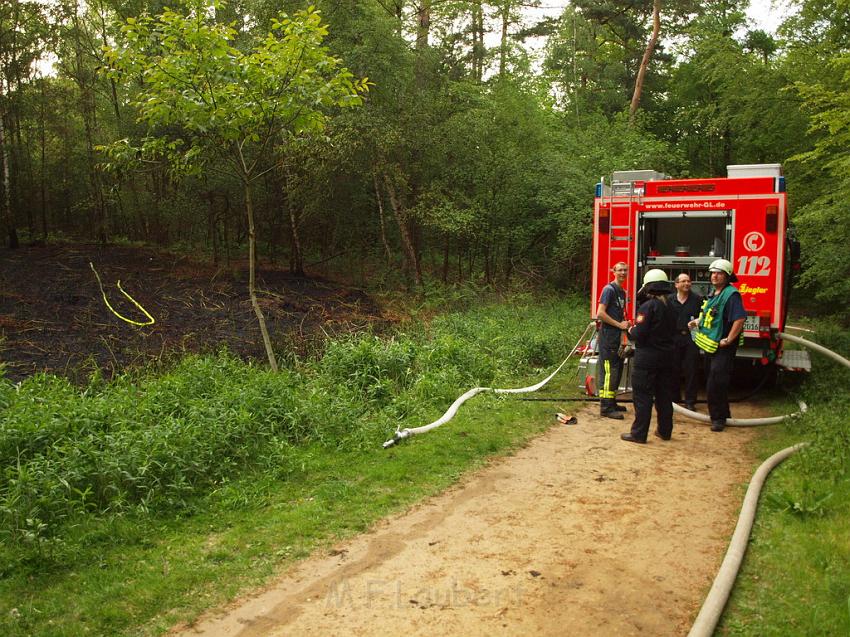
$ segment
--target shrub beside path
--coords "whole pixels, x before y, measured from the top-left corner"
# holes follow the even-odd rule
[[[265,589],[171,633],[188,636],[335,635],[535,634],[540,635],[681,635],[687,631],[722,560],[747,481],[756,462],[749,449],[756,431],[737,428],[717,435],[703,425],[677,420],[673,440],[667,444],[653,436],[645,447],[619,441],[625,423],[599,419],[591,408],[583,409],[577,426],[557,425],[511,457],[495,461],[441,495],[428,499],[404,514],[381,521],[373,530],[300,562]],[[753,416],[757,410],[738,405],[735,416]],[[406,445],[403,453],[416,453],[415,445]]]

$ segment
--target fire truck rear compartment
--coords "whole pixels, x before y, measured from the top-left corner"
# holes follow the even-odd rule
[[[711,262],[718,258],[730,258],[728,246],[731,242],[732,211],[693,212],[672,211],[660,213],[641,213],[639,217],[638,238],[638,282],[649,268],[659,268],[666,272],[671,281],[681,273],[687,273],[693,282],[693,289],[701,294],[706,294],[710,288],[707,269]]]

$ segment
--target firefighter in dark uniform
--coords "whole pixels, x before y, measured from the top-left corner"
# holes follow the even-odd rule
[[[669,301],[677,317],[676,326],[676,334],[674,340],[672,390],[674,402],[682,402],[682,379],[684,376],[684,401],[687,409],[694,411],[698,392],[699,349],[692,339],[688,324],[699,315],[703,300],[701,296],[691,290],[691,280],[689,274],[681,273],[676,277],[675,284],[676,291],[669,296]]]
[[[600,322],[598,337],[598,349],[599,353],[598,364],[598,391],[600,399],[600,413],[604,417],[620,420],[624,418],[621,412],[625,411],[625,407],[617,405],[616,397],[624,362],[619,355],[623,331],[628,329],[629,324],[625,319],[626,294],[623,288],[628,272],[628,266],[621,262],[616,264],[612,270],[615,278],[603,288],[597,310],[597,318]]]
[[[639,304],[634,325],[629,331],[629,336],[635,343],[635,352],[632,367],[631,379],[635,416],[630,432],[621,435],[621,439],[628,442],[645,443],[649,432],[653,402],[656,410],[657,422],[655,435],[665,440],[670,440],[673,428],[672,387],[672,358],[676,325],[676,316],[669,299],[672,287],[664,271],[657,269],[646,271],[642,287],[637,296]]]
[[[746,315],[741,295],[731,283],[737,281],[730,261],[723,259],[713,261],[709,269],[713,291],[705,300],[699,317],[688,325],[699,329],[695,339],[697,346],[705,352],[707,361],[706,385],[708,408],[711,421],[711,430],[718,432],[723,431],[727,419],[731,417],[728,398],[728,393],[734,362]]]

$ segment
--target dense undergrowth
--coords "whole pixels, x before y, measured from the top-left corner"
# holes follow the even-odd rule
[[[363,334],[327,343],[322,357],[296,361],[290,369],[274,374],[262,366],[247,364],[223,352],[216,356],[187,358],[165,373],[131,373],[107,383],[96,377],[82,390],[55,376],[34,376],[17,386],[0,380],[0,467],[0,501],[1,577],[20,567],[65,559],[75,551],[75,529],[118,516],[184,516],[208,505],[209,497],[227,492],[229,483],[247,473],[282,481],[303,470],[298,449],[307,446],[353,451],[379,448],[398,426],[416,426],[439,414],[460,392],[472,386],[506,383],[554,363],[568,351],[587,312],[584,304],[558,300],[540,304],[516,299],[513,303],[440,316],[427,323],[419,322],[389,338]]]
[[[417,447],[414,454],[379,448],[397,427],[417,426],[434,420],[460,392],[477,385],[516,386],[538,379],[567,353],[587,321],[584,301],[515,298],[509,302],[468,309],[405,325],[393,335],[363,334],[325,343],[320,354],[290,361],[288,370],[275,374],[227,355],[188,358],[169,369],[134,372],[108,382],[96,376],[83,388],[49,376],[34,377],[17,386],[0,379],[0,633],[6,635],[157,634],[262,581],[287,561],[303,557],[322,543],[368,528],[377,518],[444,487],[490,455],[508,451],[551,422],[551,407],[482,396],[464,406],[450,427],[406,443]],[[762,500],[749,552],[719,632],[733,635],[849,634],[850,622],[850,372],[818,356],[811,376],[784,388],[810,405],[806,417],[766,431],[761,447],[763,456],[802,439],[811,443],[772,474]],[[845,355],[850,351],[850,335],[823,324],[813,339]]]
[[[773,471],[763,493],[748,552],[731,601],[720,628],[721,634],[754,636],[773,635],[850,635],[850,370],[827,358],[813,353],[813,371],[801,384],[787,384],[789,392],[807,403],[809,410],[805,416],[770,431],[762,444],[764,456],[798,442],[807,441],[808,445]],[[815,333],[807,337],[846,357],[850,356],[850,333],[837,327],[839,321],[823,321],[813,325]]]

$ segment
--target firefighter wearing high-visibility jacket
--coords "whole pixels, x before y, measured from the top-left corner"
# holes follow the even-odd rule
[[[652,269],[645,273],[641,290],[636,294],[639,304],[634,325],[628,332],[635,345],[631,382],[633,391],[634,419],[630,432],[621,435],[621,439],[628,442],[645,443],[649,432],[652,410],[654,403],[657,419],[655,435],[664,440],[670,440],[673,428],[672,387],[672,375],[676,314],[668,297],[673,289],[664,270]]]
[[[699,318],[689,323],[690,327],[697,329],[695,340],[698,347],[705,353],[707,361],[707,374],[706,383],[707,399],[712,431],[723,431],[727,419],[731,417],[728,398],[728,392],[736,353],[743,330],[746,313],[740,293],[731,283],[736,282],[737,278],[729,261],[724,259],[716,259],[709,267],[713,291],[704,301]]]

